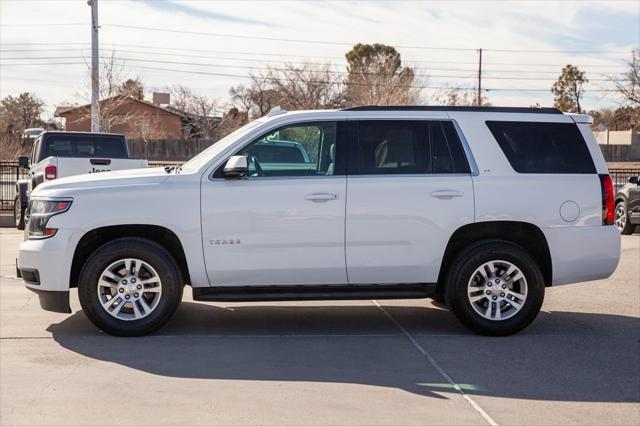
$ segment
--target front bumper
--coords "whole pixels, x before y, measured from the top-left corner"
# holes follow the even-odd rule
[[[25,240],[20,244],[17,259],[17,268],[20,272],[27,288],[37,293],[40,300],[41,307],[46,310],[65,313],[70,313],[69,296],[70,273],[74,252],[81,235],[81,231],[69,229],[59,229],[56,235],[48,239],[34,240]]]
[[[69,302],[69,291],[50,291],[42,290],[27,286],[28,289],[34,292],[38,295],[41,308],[48,311],[63,313],[72,313]]]

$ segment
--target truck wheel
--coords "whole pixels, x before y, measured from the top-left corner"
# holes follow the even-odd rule
[[[86,261],[80,273],[78,288],[80,303],[85,314],[98,328],[110,334],[120,336],[141,336],[155,331],[167,322],[176,310],[182,299],[183,283],[180,270],[175,260],[165,248],[150,240],[134,237],[127,237],[113,240],[99,247]]]
[[[545,287],[541,271],[536,262],[528,252],[515,244],[501,241],[489,241],[471,246],[459,255],[449,269],[446,286],[446,297],[449,305],[456,316],[464,325],[477,333],[492,336],[503,336],[513,334],[523,329],[533,321],[539,312],[543,303]]]
[[[617,203],[615,209],[615,218],[614,222],[617,228],[621,234],[626,235],[631,235],[634,231],[635,225],[631,224],[629,220],[627,211],[626,202],[622,200]]]
[[[20,195],[18,193],[14,199],[14,215],[15,225],[18,230],[25,230],[25,214],[26,206],[23,206],[22,204]]]

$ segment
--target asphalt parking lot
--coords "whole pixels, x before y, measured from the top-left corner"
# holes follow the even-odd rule
[[[14,255],[22,233],[0,228],[0,424],[121,424],[144,425],[175,424],[404,424],[594,424],[640,425],[640,235],[622,237],[622,261],[611,279],[549,289],[540,317],[524,332],[504,339],[475,336],[458,324],[451,314],[425,300],[221,304],[192,302],[190,289],[186,289],[183,304],[171,322],[155,335],[142,338],[117,338],[99,333],[81,313],[75,290],[71,298],[74,314],[68,315],[41,311],[36,295],[26,290],[15,276]]]

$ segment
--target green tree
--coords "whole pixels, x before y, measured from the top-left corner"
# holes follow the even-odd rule
[[[34,95],[28,92],[24,92],[16,97],[9,95],[0,100],[0,132],[5,133],[22,133],[23,130],[30,127],[35,127],[43,125],[41,117],[43,110],[44,103]]]
[[[588,81],[584,72],[580,71],[576,66],[569,64],[562,69],[561,74],[556,82],[552,86],[551,91],[554,95],[554,106],[564,112],[582,113],[580,102],[584,92],[584,86]]]
[[[382,44],[362,44],[358,43],[346,55],[348,76],[345,82],[346,88],[346,103],[352,106],[359,105],[404,105],[417,103],[419,96],[419,91],[412,87],[415,78],[415,74],[412,68],[402,66],[401,55],[394,47]]]

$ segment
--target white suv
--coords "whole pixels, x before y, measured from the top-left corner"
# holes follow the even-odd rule
[[[523,329],[536,317],[542,305],[545,287],[605,278],[613,274],[620,256],[620,237],[614,223],[613,186],[603,158],[590,131],[588,116],[564,114],[555,109],[442,107],[361,107],[344,110],[288,112],[278,109],[232,133],[179,168],[138,170],[75,176],[39,185],[32,194],[27,240],[20,245],[17,268],[29,289],[38,292],[43,309],[69,313],[69,287],[77,287],[82,308],[89,319],[102,330],[117,335],[142,335],[160,328],[180,305],[184,284],[191,285],[195,301],[243,301],[432,298],[445,302],[461,322],[478,333],[503,336]]]

